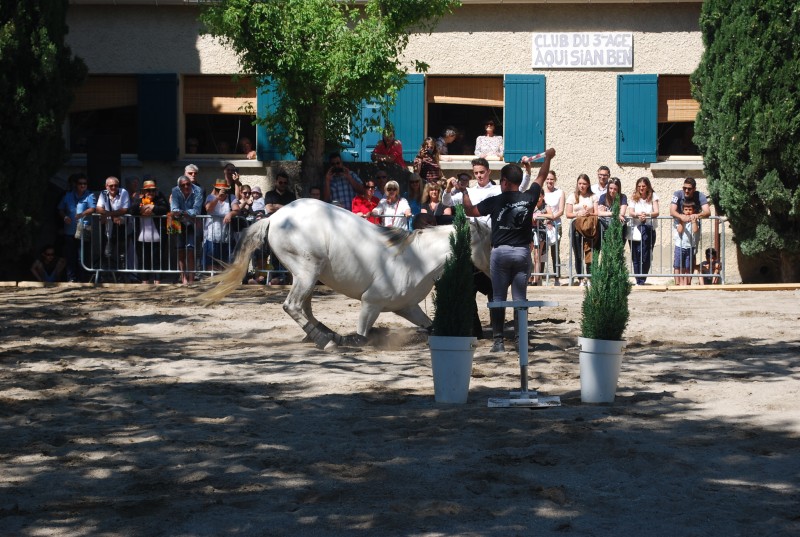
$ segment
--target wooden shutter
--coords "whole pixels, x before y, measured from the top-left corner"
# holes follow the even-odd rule
[[[276,146],[272,143],[269,137],[269,132],[266,126],[261,124],[256,124],[256,145],[257,159],[263,162],[267,162],[275,160],[294,160],[293,155],[280,152]],[[276,108],[278,103],[277,99],[278,95],[276,90],[270,79],[266,78],[261,86],[256,89],[256,102],[257,118],[264,118],[269,113],[273,112]]]
[[[642,163],[655,162],[657,158],[657,113],[658,91],[658,75],[618,75],[617,130],[617,163]]]
[[[138,151],[140,160],[173,160],[177,157],[179,148],[178,139],[178,74],[145,74],[138,76]]]
[[[504,80],[505,88],[504,151],[504,161],[513,162],[519,161],[521,157],[539,153],[545,149],[545,124],[546,112],[545,89],[546,80],[544,75],[506,75]]]
[[[421,74],[408,74],[406,83],[399,91],[396,100],[394,109],[390,112],[389,117],[395,130],[395,137],[403,143],[403,158],[408,162],[412,161],[418,152],[419,146],[424,137],[425,105],[425,77]]]

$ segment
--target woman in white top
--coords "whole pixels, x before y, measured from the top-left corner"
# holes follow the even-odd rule
[[[399,195],[399,184],[393,180],[387,182],[385,186],[386,197],[380,200],[377,207],[373,209],[372,214],[378,216],[382,216],[382,226],[408,229],[408,223],[412,213],[411,209],[407,201]]]
[[[205,208],[208,216],[204,223],[204,256],[207,270],[222,270],[222,266],[219,262],[225,263],[229,262],[234,245],[232,240],[231,223],[234,217],[238,216],[240,209],[239,201],[235,195],[231,193],[228,182],[223,179],[217,179],[212,193],[206,197]]]
[[[490,119],[484,123],[484,126],[486,135],[477,137],[474,154],[476,156],[485,158],[489,160],[502,160],[504,150],[503,147],[503,137],[494,135],[496,127],[494,120]]]
[[[549,244],[552,266],[551,270],[555,273],[554,286],[560,286],[560,241],[562,233],[561,223],[561,218],[565,211],[565,194],[563,190],[556,187],[557,176],[555,171],[551,169],[546,177],[543,190],[544,194],[545,203],[552,214],[552,220],[547,222],[548,234],[551,228],[555,230],[556,243]]]
[[[659,199],[653,190],[650,180],[646,177],[642,177],[637,180],[635,189],[632,195],[628,209],[628,215],[632,220],[632,225],[636,230],[632,230],[630,238],[634,272],[637,285],[644,285],[646,278],[637,275],[648,274],[651,266],[652,254],[656,238],[656,218],[659,214]]]
[[[565,211],[567,218],[571,219],[571,229],[570,233],[576,274],[582,274],[584,267],[584,237],[576,230],[575,223],[575,219],[580,216],[588,216],[594,214],[594,204],[596,200],[596,196],[591,192],[591,182],[587,174],[581,173],[578,177],[575,191],[568,197],[565,203]],[[590,273],[590,264],[586,264],[586,273]],[[581,285],[586,285],[588,280],[584,279]]]

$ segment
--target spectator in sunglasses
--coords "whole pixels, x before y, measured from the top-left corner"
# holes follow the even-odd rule
[[[674,192],[670,206],[670,216],[684,223],[684,224],[698,219],[708,218],[711,215],[709,203],[706,196],[701,192],[698,191],[695,179],[691,177],[687,177],[684,181],[682,189]],[[685,203],[692,204],[701,210],[696,210],[690,215],[684,214],[683,207]]]

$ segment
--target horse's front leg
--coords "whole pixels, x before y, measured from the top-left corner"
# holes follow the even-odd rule
[[[433,323],[426,313],[422,310],[418,304],[395,311],[396,314],[408,320],[414,324],[422,328],[428,329]]]
[[[348,343],[354,345],[361,345],[367,343],[367,334],[374,324],[383,309],[379,306],[362,300],[356,335],[343,338]]]

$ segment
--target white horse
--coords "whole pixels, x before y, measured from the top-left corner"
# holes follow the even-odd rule
[[[436,226],[410,232],[375,225],[347,210],[313,199],[300,199],[285,206],[270,217],[259,221],[248,228],[238,243],[234,262],[216,278],[218,286],[199,297],[207,304],[217,302],[239,286],[247,271],[252,254],[267,243],[272,251],[293,276],[293,284],[282,308],[295,320],[318,347],[329,349],[346,342],[344,338],[321,323],[313,315],[311,305],[312,294],[317,281],[344,295],[361,301],[361,309],[354,343],[364,342],[369,331],[381,312],[393,312],[424,328],[429,328],[431,321],[418,304],[430,293],[436,279],[441,275],[446,258],[449,254],[449,236],[453,226]],[[489,273],[490,237],[489,227],[481,223],[471,223],[472,261],[479,270]]]

